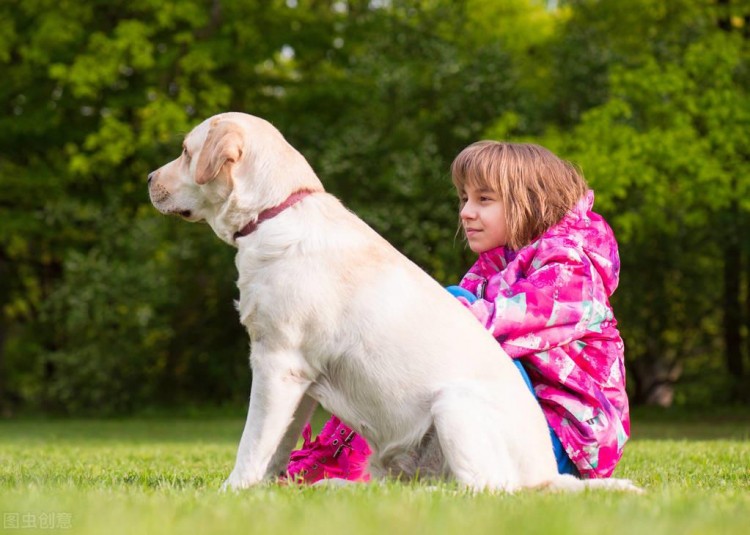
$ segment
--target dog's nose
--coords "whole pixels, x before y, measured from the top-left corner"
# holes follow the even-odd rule
[[[156,173],[157,172],[151,172],[148,176],[148,185],[150,186],[151,183]]]

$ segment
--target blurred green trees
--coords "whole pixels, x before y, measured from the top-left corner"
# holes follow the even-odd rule
[[[567,96],[564,106],[581,111],[572,127],[552,133],[549,144],[580,163],[599,195],[599,207],[606,212],[620,239],[623,278],[615,303],[627,346],[629,367],[637,401],[671,403],[670,384],[679,378],[708,388],[685,389],[681,395],[726,400],[750,399],[747,365],[750,342],[750,119],[748,47],[750,4],[725,1],[714,2],[633,0],[612,6],[601,2],[579,2],[580,8],[568,22],[570,36],[590,32],[584,46],[599,50],[595,68],[603,74],[586,107]],[[619,27],[639,27],[639,33],[613,31]]]
[[[146,174],[177,155],[183,135],[204,118],[225,110],[245,111],[271,120],[312,163],[327,188],[442,283],[455,282],[473,259],[456,236],[456,202],[448,174],[450,161],[463,146],[486,136],[539,142],[580,165],[597,194],[597,207],[609,220],[621,241],[622,282],[613,302],[627,345],[631,385],[636,401],[670,403],[675,380],[677,402],[718,402],[742,399],[748,389],[750,298],[750,115],[748,59],[750,5],[740,0],[655,0],[542,2],[534,0],[179,0],[79,1],[11,0],[0,3],[0,94],[4,103],[0,124],[0,406],[72,412],[114,412],[154,405],[236,402],[248,395],[247,339],[236,318],[233,253],[203,225],[190,225],[158,215],[150,206],[145,187]]]

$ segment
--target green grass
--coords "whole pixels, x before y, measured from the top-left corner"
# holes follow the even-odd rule
[[[318,533],[322,534],[479,533],[600,534],[643,533],[716,534],[747,533],[750,517],[750,411],[696,415],[685,413],[644,413],[634,415],[633,438],[615,475],[631,478],[648,491],[642,496],[594,491],[575,495],[524,492],[514,495],[466,494],[450,483],[433,488],[418,484],[360,485],[338,489],[267,486],[239,493],[222,494],[216,491],[231,469],[243,422],[242,418],[149,418],[114,420],[41,420],[0,421],[0,535],[40,532],[97,533]],[[36,529],[22,527],[24,523],[36,523]],[[48,529],[53,520],[57,529]],[[59,522],[70,523],[61,529]]]

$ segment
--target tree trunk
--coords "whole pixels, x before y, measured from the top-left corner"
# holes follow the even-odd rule
[[[742,328],[745,323],[750,323],[750,296],[747,297],[748,303],[747,307],[748,317],[743,319],[743,307],[741,294],[742,282],[744,272],[742,263],[743,249],[740,237],[743,233],[742,213],[737,200],[739,192],[736,177],[730,185],[734,196],[727,211],[727,223],[724,227],[727,234],[724,252],[724,322],[723,329],[727,369],[732,381],[732,398],[738,401],[747,396],[743,391],[744,370],[743,355]],[[717,27],[726,33],[733,32],[731,0],[717,0]],[[750,14],[745,13],[743,18],[747,23],[750,19]],[[748,28],[744,27],[743,37],[748,37]],[[750,356],[750,334],[748,340],[748,353]]]
[[[4,323],[0,323],[0,417],[10,414],[10,408],[7,394],[6,377],[7,375],[5,363],[6,326]]]
[[[731,31],[732,25],[731,27],[730,0],[717,0],[718,13],[717,14],[717,24],[720,29],[727,32]]]
[[[8,330],[8,326],[7,319],[2,311],[2,307],[4,307],[10,298],[10,289],[9,280],[10,276],[9,263],[4,253],[4,251],[0,250],[0,416],[10,413],[10,409],[7,388],[7,375],[5,357],[6,338]]]
[[[727,210],[728,220],[725,228],[727,232],[724,251],[724,299],[723,308],[724,314],[723,331],[726,365],[734,385],[740,385],[744,373],[742,354],[742,341],[741,330],[743,322],[741,297],[742,255],[739,239],[740,228],[738,219],[740,215],[738,202],[734,199]]]
[[[747,359],[750,359],[750,248],[746,248],[745,271],[745,332],[746,336],[745,341]]]
[[[636,405],[645,405],[667,407],[672,405],[674,397],[674,387],[682,373],[682,364],[678,362],[668,362],[665,358],[646,356],[635,360],[631,368],[635,381],[635,391],[632,402]]]

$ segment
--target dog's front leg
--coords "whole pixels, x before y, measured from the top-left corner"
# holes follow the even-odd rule
[[[311,382],[305,376],[303,370],[307,369],[304,359],[298,351],[266,351],[257,346],[253,348],[252,364],[253,374],[249,409],[246,423],[239,446],[235,467],[223,487],[235,489],[246,488],[258,483],[268,476],[272,461],[278,462],[277,451]]]
[[[289,426],[270,464],[266,477],[271,477],[278,476],[285,473],[289,463],[290,456],[290,452],[296,445],[301,436],[304,425],[309,422],[314,411],[319,403],[307,395],[304,395],[295,413],[293,421]]]

